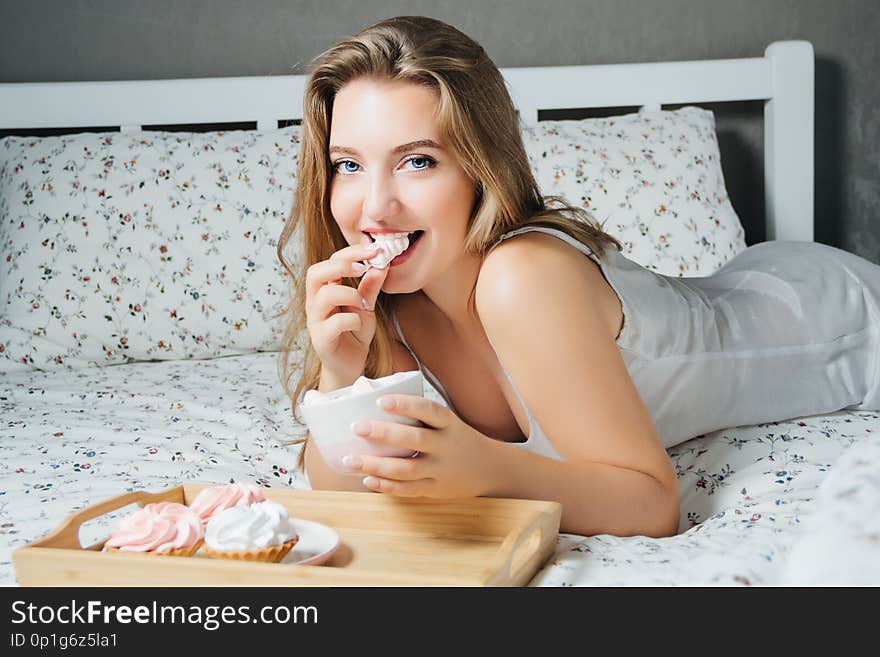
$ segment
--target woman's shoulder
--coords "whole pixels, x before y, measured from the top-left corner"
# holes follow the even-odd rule
[[[478,276],[475,293],[475,303],[478,313],[498,311],[505,312],[515,303],[521,308],[535,297],[543,295],[550,289],[570,289],[578,298],[570,301],[581,304],[590,304],[605,317],[615,336],[621,321],[621,307],[619,299],[607,281],[598,264],[584,253],[567,242],[548,234],[535,231],[521,234],[500,243],[485,256]]]
[[[483,259],[477,279],[477,291],[488,286],[495,287],[510,281],[516,281],[522,276],[548,284],[557,283],[569,276],[584,277],[589,282],[605,282],[597,264],[582,251],[565,241],[547,233],[534,231],[520,234],[497,244]]]

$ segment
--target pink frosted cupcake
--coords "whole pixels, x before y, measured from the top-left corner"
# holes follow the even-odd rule
[[[213,486],[202,489],[188,507],[199,516],[203,525],[213,516],[228,508],[246,506],[266,501],[259,488],[253,485],[244,483],[229,483],[231,484]]]
[[[203,543],[204,529],[200,518],[188,507],[182,504],[167,502],[148,504],[118,521],[103,548],[108,551],[136,552],[172,556],[192,556]]]

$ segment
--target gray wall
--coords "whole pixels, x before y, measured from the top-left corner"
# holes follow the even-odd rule
[[[0,0],[0,82],[145,79],[302,73],[306,62],[338,39],[380,19],[401,14],[422,14],[448,21],[480,42],[499,66],[563,65],[760,56],[768,43],[782,39],[811,40],[816,51],[816,240],[843,248],[880,264],[880,145],[878,141],[880,90],[876,69],[879,62],[880,2],[871,0],[473,0],[469,2],[370,0],[340,3],[309,0],[159,0],[139,2],[135,0]],[[762,130],[760,101],[705,105],[716,112],[724,171],[732,201],[746,228],[749,244],[764,240],[761,143]]]

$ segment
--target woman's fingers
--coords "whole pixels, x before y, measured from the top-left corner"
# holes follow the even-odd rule
[[[351,455],[343,458],[343,466],[347,472],[366,476],[370,475],[383,478],[394,479],[400,481],[415,481],[428,478],[425,473],[424,458],[386,457],[367,455]]]
[[[367,271],[360,261],[365,260],[375,255],[375,247],[360,244],[347,247],[336,252],[328,259],[314,264],[307,269],[305,282],[308,294],[315,295],[321,286],[338,282],[345,277],[360,277]]]
[[[437,429],[447,428],[453,419],[452,413],[448,408],[421,396],[400,394],[387,394],[378,399],[379,407],[385,412],[392,415],[400,415],[421,421],[425,425]]]
[[[354,288],[343,285],[325,285],[315,294],[314,307],[316,320],[325,320],[339,310],[348,311],[363,310],[365,309],[360,292]]]
[[[371,311],[374,310],[377,299],[388,273],[388,269],[370,268],[362,278],[358,286],[358,293],[366,301],[366,309]]]
[[[375,299],[365,300],[360,290],[339,283],[343,277],[361,277],[368,268],[357,260],[370,257],[375,251],[366,245],[354,245],[341,250],[333,254],[330,259],[315,264],[308,268],[305,282],[307,290],[306,313],[310,327],[317,322],[322,322],[340,310],[352,312],[372,310],[375,304]]]
[[[430,435],[424,428],[393,422],[387,422],[365,419],[353,423],[351,429],[356,435],[376,444],[407,449],[417,452],[431,452]]]
[[[364,265],[369,267],[363,276],[358,286],[358,292],[365,302],[365,308],[369,311],[373,311],[380,291],[388,272],[388,267],[382,269]],[[374,257],[378,250],[378,246],[368,235],[363,235],[361,246],[365,246],[370,251],[368,259]]]
[[[374,491],[383,493],[398,497],[426,497],[431,496],[431,489],[434,483],[434,479],[423,479],[412,481],[402,481],[378,477],[370,475],[363,478],[362,482],[364,486]]]
[[[359,455],[352,454],[343,458],[343,466],[347,472],[364,476],[361,483],[372,490],[402,497],[419,497],[428,495],[434,482],[433,478],[427,476],[430,456],[424,454],[414,457],[383,457],[363,454]],[[370,421],[369,430],[355,431],[361,436],[377,444],[401,446],[410,445],[424,445],[424,440],[419,436],[420,428],[392,423]]]
[[[363,326],[363,320],[357,313],[337,313],[325,321],[327,328],[335,335],[339,335],[346,331],[360,331]]]
[[[337,380],[353,380],[358,374],[363,372],[370,345],[374,337],[377,323],[373,313],[374,301],[368,302],[362,298],[357,288],[342,279],[359,278],[370,268],[360,261],[367,260],[375,254],[376,245],[363,242],[342,248],[327,259],[309,266],[306,272],[304,284],[306,291],[305,308],[306,322],[312,346],[321,362],[322,371],[334,372]]]
[[[365,241],[358,244],[350,245],[335,252],[330,256],[329,260],[334,261],[354,262],[355,261],[366,260],[374,256],[379,248],[377,244],[371,241]]]

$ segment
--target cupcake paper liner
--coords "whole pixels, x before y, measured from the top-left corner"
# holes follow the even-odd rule
[[[270,546],[257,550],[226,551],[216,550],[209,547],[205,544],[202,549],[205,554],[212,558],[245,561],[275,563],[279,562],[288,554],[298,541],[298,536],[295,536],[284,543],[274,546]]]
[[[138,552],[130,550],[124,550],[114,547],[104,546],[103,550],[109,552],[119,552],[131,554],[141,554],[161,556],[173,556],[190,557],[196,553],[199,548],[203,546],[203,539],[200,539],[191,546],[180,548],[173,548],[164,552],[158,552],[154,550],[150,551],[144,551]]]

